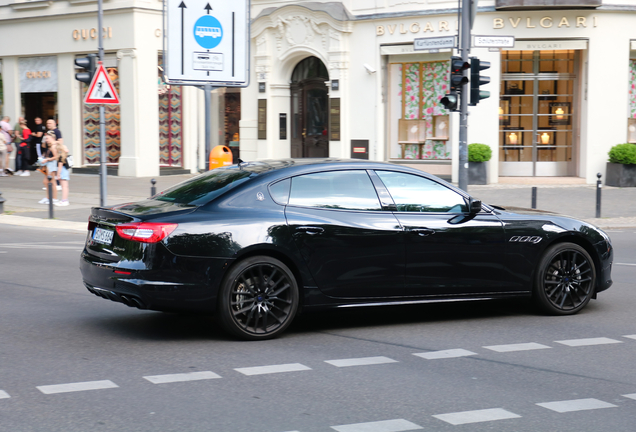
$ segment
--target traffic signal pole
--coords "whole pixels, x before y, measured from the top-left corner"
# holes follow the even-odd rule
[[[105,133],[105,111],[104,104],[100,104],[99,107],[100,141],[100,206],[106,206],[107,188],[107,173],[106,156]],[[103,0],[98,0],[98,56],[100,64],[104,61],[103,37]]]
[[[458,184],[459,188],[467,192],[468,174],[468,146],[467,142],[468,128],[468,105],[470,94],[470,85],[467,80],[462,86],[460,102],[460,119],[459,142],[459,157]],[[461,29],[459,49],[461,56],[462,62],[468,62],[471,42],[471,0],[459,0],[462,2],[461,9]],[[464,70],[464,76],[468,76],[468,70]]]

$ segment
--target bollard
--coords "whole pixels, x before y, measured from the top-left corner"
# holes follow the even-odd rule
[[[4,203],[6,200],[2,197],[2,193],[0,191],[0,213],[1,215],[4,211]]]
[[[49,219],[53,219],[54,218],[53,209],[54,204],[53,203],[53,189],[52,176],[49,175],[47,178],[48,178],[48,186],[47,191],[48,189],[49,210]]]
[[[602,184],[601,179],[602,175],[601,173],[597,173],[597,178],[598,178],[597,182],[596,195],[596,218],[601,218],[601,194]]]
[[[156,196],[156,180],[154,178],[150,180],[152,185],[151,187],[151,191],[150,195],[152,198],[155,194]]]
[[[531,207],[532,209],[536,209],[537,207],[537,187],[532,187],[531,203]]]

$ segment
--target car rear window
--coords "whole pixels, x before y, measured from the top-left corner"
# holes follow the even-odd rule
[[[252,176],[257,175],[248,171],[232,168],[227,169],[219,168],[203,174],[178,184],[154,196],[153,199],[181,204],[196,205],[203,205],[208,203],[229,190],[246,181]]]

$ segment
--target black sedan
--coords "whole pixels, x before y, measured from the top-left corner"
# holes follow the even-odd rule
[[[93,208],[88,225],[88,234],[80,265],[85,286],[95,295],[138,308],[162,311],[201,311],[215,314],[224,329],[241,338],[255,340],[275,337],[286,329],[300,310],[385,304],[408,304],[447,300],[467,300],[524,296],[531,298],[547,313],[558,315],[576,314],[598,293],[610,287],[613,251],[609,237],[601,230],[585,222],[554,214],[526,211],[512,212],[484,204],[440,179],[417,170],[385,163],[349,160],[307,159],[259,161],[219,168],[193,178],[144,201],[117,206]]]

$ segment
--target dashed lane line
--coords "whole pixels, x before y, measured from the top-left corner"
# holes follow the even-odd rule
[[[623,337],[627,338],[634,339],[636,340],[636,335],[624,335]]]
[[[453,425],[459,425],[473,423],[519,418],[522,417],[521,416],[501,408],[496,408],[490,409],[468,411],[434,415],[433,417]]]
[[[0,390],[0,399],[5,399],[10,398],[10,395],[6,392],[2,390]]]
[[[596,399],[589,398],[587,399],[582,399],[561,401],[541,403],[537,403],[537,405],[559,413],[573,412],[578,411],[617,407],[616,405]]]
[[[520,343],[518,344],[508,344],[502,345],[484,346],[483,348],[497,352],[502,353],[506,352],[527,351],[531,350],[548,349],[552,347],[537,343]]]
[[[109,380],[102,380],[100,381],[95,381],[72,383],[54,385],[38,386],[36,388],[45,394],[52,394],[72,392],[92,390],[115,388],[119,386]]]
[[[357,366],[372,365],[392,363],[397,363],[398,361],[390,358],[381,356],[376,357],[354,358],[348,359],[330,360],[326,360],[325,362],[334,366],[339,367],[346,367]]]
[[[331,426],[331,428],[339,432],[398,432],[418,430],[424,429],[423,427],[403,419],[395,419],[393,420],[388,420],[372,422],[352,424],[335,426]]]
[[[636,393],[631,394],[623,395],[623,397],[624,397],[636,400]]]
[[[573,347],[585,346],[600,345],[609,344],[624,343],[621,341],[604,337],[600,337],[598,338],[589,338],[577,339],[557,341],[554,342]]]
[[[221,378],[221,376],[213,372],[209,371],[201,371],[199,372],[181,373],[150,376],[144,376],[143,378],[149,381],[154,384],[159,384],[180,382],[193,381],[213,379]]]
[[[426,359],[430,360],[437,359],[441,359],[456,358],[468,356],[477,355],[478,354],[464,349],[449,349],[447,350],[443,350],[430,352],[420,353],[413,353],[413,355]]]
[[[636,266],[636,264],[632,263],[614,263],[614,265],[629,266]]]
[[[274,365],[253,367],[241,368],[235,368],[236,371],[249,376],[253,375],[257,375],[279,373],[310,370],[312,369],[302,364],[297,363],[288,364]]]

